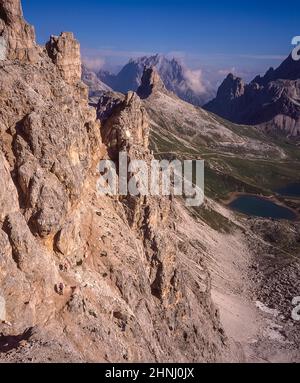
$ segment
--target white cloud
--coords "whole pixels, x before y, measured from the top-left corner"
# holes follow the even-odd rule
[[[202,94],[206,93],[206,87],[203,80],[202,70],[200,69],[193,70],[186,68],[185,68],[184,72],[184,76],[188,86],[196,93],[198,94]]]
[[[84,65],[89,69],[95,71],[99,70],[104,66],[105,62],[105,60],[101,58],[97,58],[84,56],[82,60]]]

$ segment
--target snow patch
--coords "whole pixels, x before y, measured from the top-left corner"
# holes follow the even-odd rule
[[[206,93],[206,88],[204,84],[202,75],[202,71],[201,69],[195,70],[188,69],[186,68],[184,72],[184,76],[186,80],[188,87],[198,94],[202,94]]]

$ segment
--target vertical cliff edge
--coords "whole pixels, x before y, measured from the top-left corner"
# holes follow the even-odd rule
[[[116,102],[101,125],[95,110],[88,107],[88,89],[81,81],[81,65],[79,45],[72,33],[63,33],[59,36],[52,36],[44,48],[35,44],[34,29],[24,21],[19,0],[0,0],[0,36],[1,40],[0,81],[0,361],[86,361],[90,362],[155,361],[192,362],[223,360],[228,350],[226,338],[220,324],[217,310],[212,303],[210,295],[210,278],[202,255],[204,251],[200,243],[177,236],[176,225],[181,219],[180,211],[170,198],[123,198],[99,196],[96,190],[98,160],[113,158],[118,151],[127,150],[129,158],[150,161],[152,156],[148,148],[149,119],[140,99],[135,93],[130,93]]]

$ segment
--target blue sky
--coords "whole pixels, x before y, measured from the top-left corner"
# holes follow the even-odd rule
[[[242,1],[230,0],[226,1],[212,0],[207,1],[185,0],[155,0],[149,1],[139,0],[91,0],[87,1],[63,0],[42,1],[38,0],[22,0],[23,8],[26,19],[35,26],[38,41],[43,44],[51,34],[58,34],[62,31],[73,31],[81,44],[83,56],[91,66],[101,66],[116,68],[126,62],[128,58],[157,52],[181,57],[192,69],[202,68],[206,71],[217,71],[221,75],[228,70],[235,71],[246,78],[265,71],[270,65],[276,66],[291,50],[291,40],[293,36],[300,35],[300,1],[289,0],[283,1]]]

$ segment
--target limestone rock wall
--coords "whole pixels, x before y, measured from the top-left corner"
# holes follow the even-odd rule
[[[82,70],[81,65],[80,51],[80,47],[79,43],[75,39],[73,33],[68,32],[64,32],[59,36],[51,36],[50,41],[46,44],[46,48],[50,57],[57,66],[62,76],[67,83],[73,84],[81,80],[81,74]]]
[[[169,199],[135,197],[121,198],[98,195],[96,187],[98,176],[97,167],[99,160],[113,158],[119,150],[126,150],[130,159],[143,159],[149,162],[152,157],[148,147],[149,119],[138,96],[132,92],[118,101],[107,98],[108,108],[100,108],[108,117],[100,124],[95,111],[88,106],[88,89],[80,82],[79,47],[71,34],[63,34],[58,38],[52,37],[46,50],[40,50],[38,62],[29,59],[28,44],[22,45],[25,61],[21,63],[13,53],[22,51],[12,50],[0,66],[0,344],[5,344],[5,351],[0,350],[0,361],[77,361],[101,362],[210,361],[221,360],[225,350],[226,338],[220,326],[218,314],[210,298],[210,281],[207,269],[201,259],[201,247],[186,238],[184,245],[177,240],[176,220],[181,219]],[[18,1],[1,1],[1,19],[8,37],[11,18],[24,25]],[[198,273],[191,273],[180,259],[187,254],[196,259]]]
[[[34,28],[24,21],[23,17],[22,8],[19,0],[0,0],[0,60],[8,59],[9,60],[17,60],[22,61],[35,62],[38,60],[39,50],[35,42],[35,35]]]

